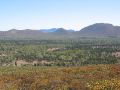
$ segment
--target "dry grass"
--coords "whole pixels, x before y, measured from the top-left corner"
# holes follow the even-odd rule
[[[0,70],[0,90],[120,90],[120,65],[118,64],[114,64],[116,65],[98,65],[79,67],[1,67]]]

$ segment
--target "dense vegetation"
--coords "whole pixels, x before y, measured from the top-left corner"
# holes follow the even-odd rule
[[[116,39],[115,40],[107,39],[100,39],[90,38],[92,39],[84,38],[81,39],[61,40],[0,40],[0,65],[12,65],[10,64],[14,61],[23,60],[27,62],[40,61],[38,62],[44,61],[49,62],[41,65],[54,66],[79,66],[89,64],[110,64],[119,63],[119,57],[115,57],[115,56],[111,54],[114,52],[119,52],[120,50],[120,41]]]
[[[95,65],[79,67],[40,67],[1,67],[0,70],[0,90],[120,90],[120,66],[119,64],[116,64],[112,65]]]

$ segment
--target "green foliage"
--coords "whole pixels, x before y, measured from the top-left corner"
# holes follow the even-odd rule
[[[80,39],[56,40],[0,40],[0,65],[7,64],[9,64],[17,60],[23,60],[28,62],[39,61],[44,61],[51,62],[50,66],[57,66],[55,65],[62,66],[79,66],[89,64],[109,64],[118,63],[119,61],[119,57],[116,57],[111,54],[114,52],[120,51],[120,44],[119,40],[115,39],[117,40],[101,39],[94,39],[83,38],[85,39],[80,38]]]

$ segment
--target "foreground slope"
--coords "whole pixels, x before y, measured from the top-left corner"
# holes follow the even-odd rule
[[[19,68],[15,67],[4,67],[0,68],[0,90],[120,90],[120,66],[119,64],[116,64],[112,65],[98,65],[79,67],[23,67]]]

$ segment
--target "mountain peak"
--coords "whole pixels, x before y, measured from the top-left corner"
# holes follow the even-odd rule
[[[95,24],[88,26],[84,28],[79,31],[80,34],[86,36],[98,36],[96,37],[101,36],[116,36],[119,32],[120,34],[120,32],[116,31],[119,30],[120,30],[120,28],[118,28],[118,27],[108,23],[95,23]],[[116,30],[116,28],[117,28],[117,29]]]

